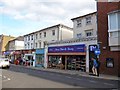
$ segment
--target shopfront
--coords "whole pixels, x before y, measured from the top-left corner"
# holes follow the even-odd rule
[[[48,57],[48,68],[52,68],[63,69],[75,70],[86,71],[86,48],[85,44],[79,44],[75,45],[70,45],[60,46],[48,47],[48,55],[47,53]]]
[[[36,66],[39,67],[43,67],[44,61],[44,49],[43,48],[41,49],[36,49],[35,55],[36,53],[35,57],[36,55]]]

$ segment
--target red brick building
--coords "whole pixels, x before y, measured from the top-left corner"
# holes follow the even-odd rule
[[[99,59],[100,59],[101,64],[100,65],[100,73],[102,73],[112,75],[120,76],[120,0],[117,0],[117,2],[113,2],[115,1],[113,0],[110,2],[110,0],[109,0],[105,2],[99,2],[99,0],[98,0],[97,5],[98,22],[98,42],[101,42],[100,45],[101,54]]]

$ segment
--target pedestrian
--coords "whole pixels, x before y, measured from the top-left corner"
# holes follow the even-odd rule
[[[98,70],[97,72],[98,68],[98,63],[96,59],[94,58],[92,58],[93,64],[92,70],[93,74],[93,75],[98,76]]]

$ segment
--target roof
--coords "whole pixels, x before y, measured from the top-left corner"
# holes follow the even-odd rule
[[[73,18],[70,20],[75,20],[76,19],[85,17],[91,15],[96,14],[98,12],[94,12],[81,16]]]
[[[24,37],[22,36],[20,36],[14,39],[9,41],[9,42],[17,40],[20,41],[24,41]]]
[[[37,32],[46,30],[52,28],[62,26],[71,30],[73,30],[73,28],[67,26],[62,24],[56,24],[58,25],[51,26],[37,31],[24,35],[25,36],[37,33]]]

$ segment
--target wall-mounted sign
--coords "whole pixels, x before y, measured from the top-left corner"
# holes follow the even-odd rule
[[[86,48],[85,44],[81,44],[79,45],[75,45],[63,46],[49,47],[48,48],[48,53],[65,53],[78,52],[86,52]]]
[[[94,51],[95,55],[100,55],[101,51],[100,53],[100,49],[97,49]]]
[[[89,45],[89,50],[90,52],[94,52],[98,47],[97,45]]]
[[[113,58],[106,58],[106,67],[111,68],[113,68],[114,67],[114,63]]]

